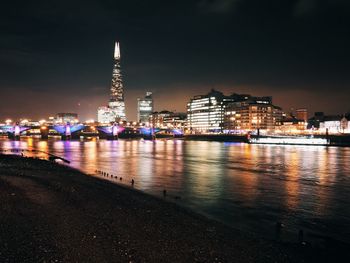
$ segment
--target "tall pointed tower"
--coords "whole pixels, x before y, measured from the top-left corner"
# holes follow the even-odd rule
[[[122,78],[121,72],[120,59],[120,46],[118,42],[115,43],[114,58],[114,64],[112,76],[112,82],[110,92],[111,92],[110,96],[109,107],[111,111],[112,115],[114,115],[117,120],[125,120],[126,118],[125,110],[124,93]]]

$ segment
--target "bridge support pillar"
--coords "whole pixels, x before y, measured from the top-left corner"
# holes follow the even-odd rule
[[[44,126],[40,128],[40,131],[41,139],[46,140],[44,139],[48,139],[49,130],[48,127]]]
[[[71,135],[62,135],[61,138],[63,140],[70,140],[71,139]]]
[[[13,140],[20,140],[20,135],[16,135],[12,133],[8,133],[8,139]]]

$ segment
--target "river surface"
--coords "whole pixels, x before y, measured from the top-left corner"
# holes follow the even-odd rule
[[[269,238],[274,238],[276,234],[276,222],[280,222],[284,225],[280,238],[289,241],[297,241],[298,231],[303,228],[305,239],[314,242],[322,241],[327,236],[350,244],[350,148],[315,146],[296,146],[252,145],[241,143],[229,143],[204,141],[166,140],[147,141],[141,140],[122,140],[114,141],[102,140],[62,141],[54,138],[44,141],[28,137],[15,142],[4,138],[0,139],[0,150],[19,149],[26,150],[35,149],[52,153],[70,160],[72,166],[94,176],[106,179],[94,171],[100,170],[118,177],[109,180],[130,185],[131,178],[135,180],[135,188],[154,195],[161,196],[166,188],[168,198],[183,206],[246,232],[252,233]]]

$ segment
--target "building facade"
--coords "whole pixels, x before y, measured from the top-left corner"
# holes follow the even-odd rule
[[[256,97],[246,94],[238,94],[234,93],[226,97],[223,93],[213,90],[206,95],[196,96],[187,104],[187,129],[192,133],[245,133],[263,130],[262,131],[270,132],[274,130],[276,126],[281,124],[282,117],[283,113],[281,108],[272,104],[272,96]]]
[[[299,119],[294,117],[287,117],[283,119],[280,126],[276,130],[277,133],[288,134],[303,134],[307,127],[307,121],[306,123],[303,119]]]
[[[191,133],[219,133],[223,132],[224,126],[224,118],[225,108],[228,103],[234,101],[234,98],[231,96],[226,96],[222,93],[216,90],[212,90],[208,94],[196,96],[190,100],[190,101],[187,105],[187,127]]]
[[[186,113],[178,113],[174,112],[168,116],[165,116],[163,119],[163,125],[169,128],[174,128],[184,130],[185,128],[187,117]]]
[[[169,117],[174,113],[170,111],[162,110],[164,111],[154,112],[149,116],[149,124],[151,127],[158,128],[166,128],[166,124],[164,123],[164,119],[168,118]]]
[[[225,131],[229,132],[233,132],[244,133],[249,131],[264,130],[268,132],[273,131],[275,127],[276,123],[276,111],[278,107],[272,106],[272,97],[255,97],[249,96],[237,101],[228,104],[225,109]]]
[[[152,92],[146,92],[146,96],[142,99],[138,98],[137,115],[137,120],[141,123],[145,124],[149,122],[149,118],[150,116],[153,112],[153,103]]]
[[[346,133],[350,133],[350,123],[349,119],[350,116],[340,116],[325,116],[324,121],[320,123],[319,131],[322,133],[337,134]]]

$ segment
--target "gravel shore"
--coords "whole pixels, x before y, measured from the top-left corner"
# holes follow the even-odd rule
[[[65,166],[43,160],[0,154],[0,262],[313,262],[332,261],[333,256],[315,248],[300,245],[284,244],[258,239],[245,235],[238,231],[184,209],[175,204],[137,191],[86,175],[78,171]]]

